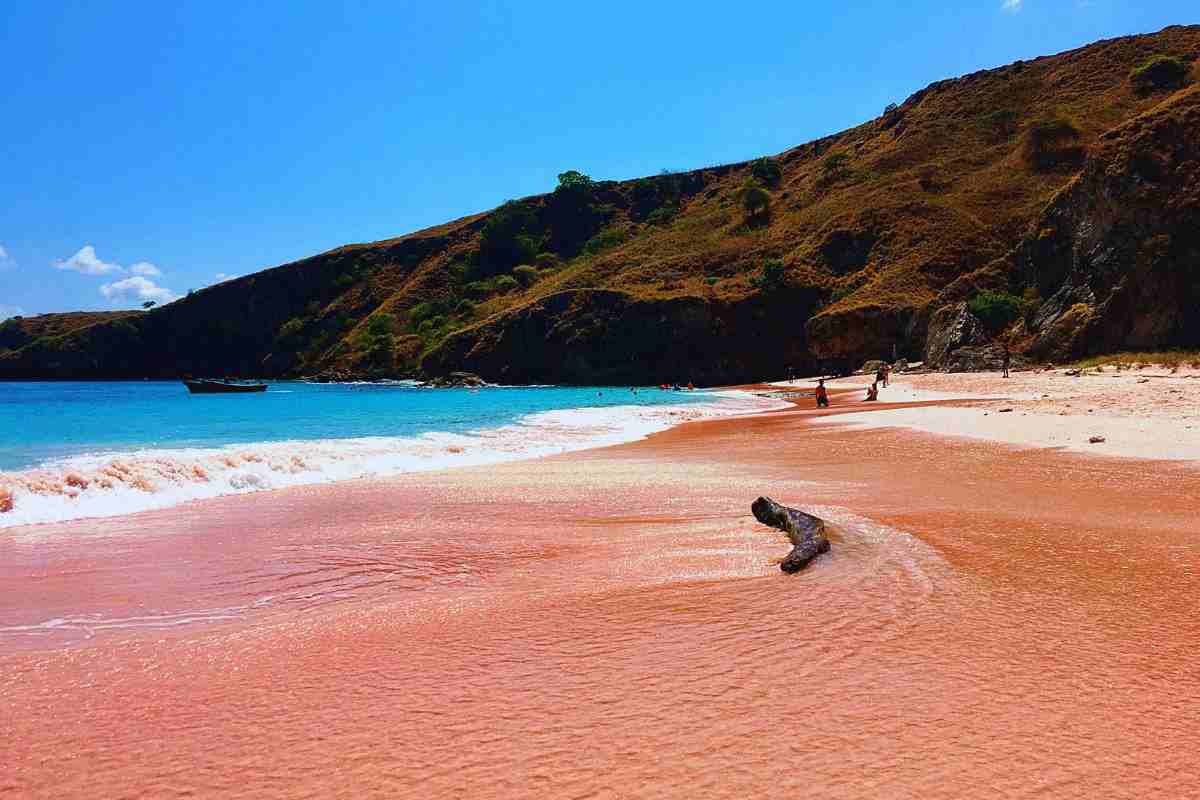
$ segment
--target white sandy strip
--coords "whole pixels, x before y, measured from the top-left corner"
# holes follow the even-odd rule
[[[819,418],[819,422],[867,427],[902,427],[940,435],[976,438],[1033,448],[1057,448],[1100,455],[1154,459],[1200,461],[1200,409],[1129,408],[1123,413],[1091,413],[1089,406],[1103,407],[1102,398],[1076,395],[1052,399],[1040,390],[1051,386],[1031,385],[1031,378],[1018,382],[1010,390],[1003,381],[988,382],[989,393],[932,391],[917,388],[898,375],[900,381],[880,392],[880,400],[890,403],[961,399],[965,400],[1000,399],[975,407],[935,407],[874,410]],[[863,384],[866,379],[847,379],[831,384],[841,386]],[[789,387],[809,386],[812,380],[778,384]],[[1141,395],[1143,400],[1153,390],[1145,389]],[[1082,391],[1093,387],[1081,384]],[[1099,436],[1103,442],[1090,441]]]

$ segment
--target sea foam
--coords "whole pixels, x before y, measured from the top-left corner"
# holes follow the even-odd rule
[[[7,498],[0,516],[0,528],[77,519],[116,516],[177,505],[189,501],[289,487],[527,459],[633,441],[687,421],[772,410],[788,404],[742,392],[717,392],[718,401],[701,405],[622,406],[557,410],[531,414],[510,425],[464,433],[431,432],[411,437],[371,437],[236,444],[213,448],[148,449],[125,452],[92,453],[51,461],[29,470],[0,472],[0,498]]]

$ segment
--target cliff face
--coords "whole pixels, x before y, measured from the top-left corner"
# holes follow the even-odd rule
[[[494,380],[521,382],[738,381],[895,355],[943,364],[976,364],[972,351],[998,336],[1038,358],[1062,358],[1103,349],[1200,344],[1195,313],[1197,144],[1195,61],[1200,52],[1200,27],[1172,27],[1154,35],[1127,37],[933,84],[862,126],[791,149],[770,159],[621,182],[596,182],[568,171],[555,191],[393,240],[345,247],[203,290],[147,313],[43,317],[0,326],[0,377],[126,377],[196,375],[297,376],[324,372],[380,377],[470,369]],[[982,324],[968,305],[983,291],[1025,298],[1021,319],[1002,329]],[[747,183],[756,185],[767,206],[750,212],[743,205]],[[1149,60],[1164,57],[1166,66],[1137,72]]]
[[[1040,358],[1061,359],[1121,349],[1139,350],[1191,346],[1200,343],[1200,87],[1193,87],[1168,97],[1160,105],[1105,134],[1081,174],[1053,200],[1017,253],[1017,272],[1048,297],[1029,321],[1030,350]]]
[[[764,375],[780,374],[788,368],[811,370],[817,366],[807,346],[802,323],[819,298],[815,291],[795,288],[733,301],[699,297],[684,297],[662,300],[639,300],[623,292],[604,290],[570,290],[543,297],[494,317],[484,324],[449,336],[423,360],[426,368],[438,374],[460,368],[507,383],[540,383],[545,382],[639,384],[670,382],[709,384],[749,381]]]

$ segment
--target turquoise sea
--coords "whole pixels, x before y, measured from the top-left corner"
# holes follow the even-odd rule
[[[0,500],[7,491],[11,508],[0,513],[0,527],[143,510],[223,494],[525,458],[633,440],[686,419],[760,408],[764,401],[741,393],[664,391],[657,388],[569,387],[487,387],[480,389],[428,389],[409,384],[348,384],[272,383],[266,393],[246,395],[190,395],[179,382],[0,382]]]

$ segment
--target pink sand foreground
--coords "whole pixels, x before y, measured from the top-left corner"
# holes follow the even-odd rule
[[[1196,603],[1200,554],[1194,505],[1200,477],[1192,463],[1106,458],[887,428],[847,426],[805,410],[686,425],[639,443],[538,461],[220,499],[140,516],[0,532],[0,795],[16,797],[470,797],[1173,798],[1193,796],[1200,781]],[[747,514],[759,493],[823,514],[838,524],[833,553],[800,575],[783,576],[774,565],[788,545]],[[835,392],[834,414],[866,408]]]

